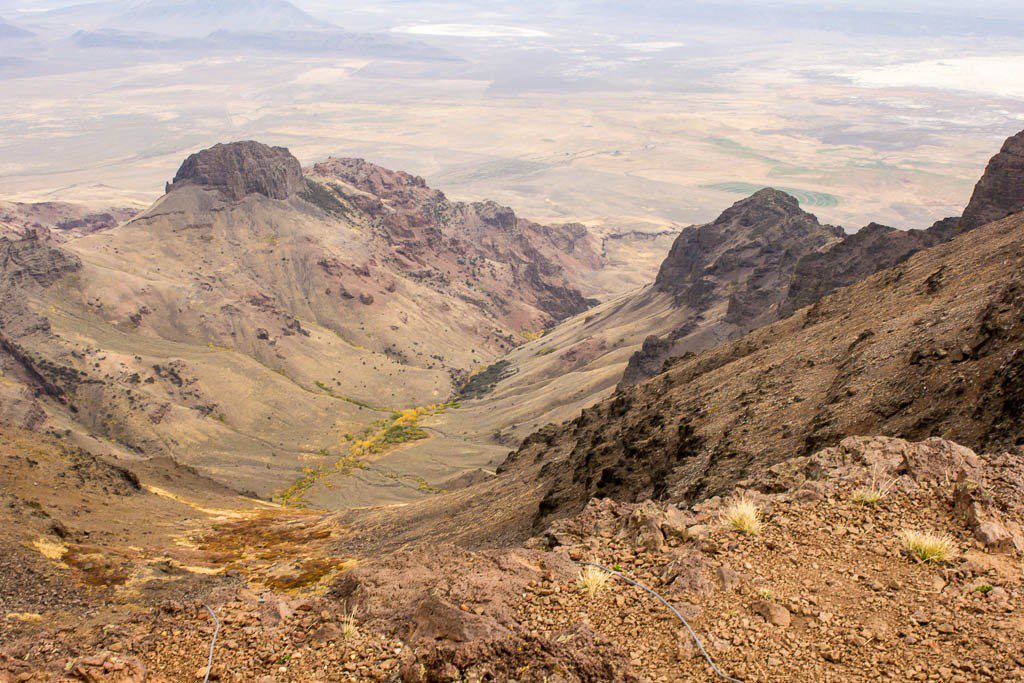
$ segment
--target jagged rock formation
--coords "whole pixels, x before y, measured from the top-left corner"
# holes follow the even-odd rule
[[[1007,448],[1024,443],[1024,408],[1020,388],[1024,330],[1024,218],[1017,215],[915,255],[899,265],[839,291],[795,315],[702,354],[676,359],[658,378],[623,389],[570,424],[550,427],[528,438],[502,469],[509,472],[542,466],[537,477],[548,484],[536,514],[536,522],[577,510],[594,495],[636,500],[654,496],[689,501],[723,492],[744,476],[752,476],[784,458],[832,445],[848,434],[874,433],[914,439],[937,435],[956,440],[980,451]]]
[[[473,279],[499,275],[491,264],[501,264],[501,269],[511,277],[511,287],[498,292],[494,286],[478,288],[492,300],[487,304],[499,310],[508,307],[512,298],[526,296],[556,321],[588,309],[588,305],[577,289],[568,283],[565,275],[599,269],[601,261],[591,237],[584,226],[577,224],[545,226],[517,217],[513,210],[490,201],[467,203],[449,201],[442,192],[428,187],[423,178],[385,169],[360,159],[331,159],[314,165],[311,176],[337,197],[371,216],[393,250],[393,258],[402,268],[415,269],[426,279],[450,280],[448,273],[439,271],[432,262],[437,255],[456,254],[459,265],[468,266]]]
[[[1015,213],[1024,210],[1024,130],[1006,140],[999,153],[991,159],[981,179],[976,186],[970,201],[961,219],[960,231],[967,231]]]
[[[926,230],[901,230],[873,223],[850,235],[836,232],[842,239],[797,253],[795,263],[785,261],[793,255],[781,234],[768,231],[759,249],[769,252],[778,245],[784,257],[767,260],[761,267],[761,278],[755,272],[750,284],[731,292],[726,321],[737,323],[743,332],[792,313],[843,287],[849,286],[883,269],[897,265],[915,253],[948,240],[957,235],[1024,209],[1024,135],[1023,131],[1007,140],[1002,149],[989,163],[962,218],[951,217],[937,222]],[[720,241],[713,226],[732,221],[741,226],[759,225],[788,213],[795,217],[795,226],[811,225],[809,217],[793,213],[796,201],[774,190],[763,190],[764,196],[774,198],[755,211],[736,217],[736,206],[713,223],[696,229],[709,233],[701,235],[691,229],[681,234],[658,275],[656,287],[673,292],[680,301],[692,306],[705,303],[714,297],[714,288],[710,278],[694,277],[694,271],[710,261]],[[692,333],[693,329],[681,329],[659,339],[650,338],[630,360],[623,377],[623,385],[632,384],[657,374],[666,359],[693,350],[678,340]],[[726,267],[732,267],[731,255],[725,259]],[[738,281],[734,272],[725,282]]]
[[[274,199],[286,199],[304,187],[300,162],[286,148],[269,146],[253,141],[244,141],[225,144],[219,144],[191,155],[185,160],[166,189],[168,193],[187,185],[195,185],[217,190],[232,200],[238,201],[251,194],[259,194]]]
[[[622,380],[623,384],[633,384],[657,373],[666,358],[692,351],[699,351],[723,340],[734,338],[779,317],[779,307],[798,261],[803,256],[821,251],[841,239],[842,229],[820,224],[816,217],[802,210],[795,198],[780,191],[767,188],[731,206],[714,222],[684,230],[675,241],[656,278],[653,289],[673,295],[678,307],[692,312],[685,322],[658,340],[648,338],[639,352],[630,359]]]
[[[853,234],[849,235],[826,251],[817,252],[805,255],[798,262],[779,312],[782,317],[792,314],[795,310],[811,304],[839,288],[851,285],[880,270],[897,265],[919,251],[945,241],[949,237],[936,230],[910,230],[904,231],[875,223],[871,223]]]
[[[831,226],[822,226],[814,216],[802,210],[796,198],[774,189],[766,188],[735,204],[724,212],[714,222],[685,230],[679,235],[662,265],[655,282],[656,289],[674,294],[680,304],[702,309],[711,298],[729,297],[729,318],[741,323],[750,319],[750,309],[768,307],[800,255],[819,249],[842,236],[841,230]],[[752,298],[763,300],[764,306],[757,307]]]

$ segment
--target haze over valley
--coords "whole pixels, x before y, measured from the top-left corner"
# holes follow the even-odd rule
[[[168,3],[148,3],[129,11],[110,3],[68,9],[45,3],[6,2],[0,15],[19,31],[0,42],[5,96],[0,115],[0,191],[5,197],[148,205],[186,153],[224,140],[253,139],[288,146],[304,164],[332,155],[362,157],[423,176],[458,199],[494,198],[537,220],[575,220],[611,228],[658,229],[709,220],[734,198],[766,184],[789,189],[831,222],[854,229],[874,219],[904,228],[925,226],[962,206],[992,147],[1017,128],[1024,70],[1020,20],[1012,6],[892,8],[845,4],[702,2],[681,10],[676,3],[648,3],[628,10],[604,3],[376,3],[372,6],[310,2],[306,5],[267,2],[248,14],[225,2],[197,21]],[[892,33],[905,24],[909,27],[896,43]]]

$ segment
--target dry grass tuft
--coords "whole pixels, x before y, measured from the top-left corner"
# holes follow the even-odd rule
[[[957,550],[954,538],[947,534],[907,530],[902,533],[904,548],[914,557],[923,562],[935,564],[946,562],[954,556]]]
[[[855,502],[864,505],[874,505],[878,503],[889,495],[896,483],[896,478],[883,482],[878,481],[877,477],[873,475],[870,485],[858,488],[852,492],[851,499]]]
[[[740,532],[747,535],[758,535],[763,529],[761,508],[752,500],[744,496],[737,499],[728,505],[722,514],[722,519],[727,525]]]
[[[358,635],[358,630],[356,618],[356,611],[354,610],[346,614],[340,621],[340,628],[342,636],[347,639],[352,638]]]
[[[596,567],[590,566],[586,566],[580,572],[577,582],[579,587],[587,593],[591,598],[602,592],[607,588],[611,578],[610,574]]]

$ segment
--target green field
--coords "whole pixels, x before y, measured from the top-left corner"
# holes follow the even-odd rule
[[[795,197],[803,207],[823,207],[828,208],[837,206],[840,201],[839,197],[828,193],[789,187],[774,186],[774,187]],[[702,188],[738,194],[750,195],[768,186],[742,182],[725,182],[701,186]]]

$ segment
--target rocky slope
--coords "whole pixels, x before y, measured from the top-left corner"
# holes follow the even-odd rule
[[[781,259],[767,262],[760,267],[770,281],[759,281],[755,275],[751,285],[730,293],[731,318],[745,331],[786,316],[843,287],[849,286],[883,269],[895,266],[916,252],[947,241],[956,235],[1024,210],[1024,135],[1024,131],[1005,141],[1001,151],[990,161],[961,218],[952,217],[939,221],[925,230],[902,230],[873,223],[849,235],[836,234],[842,238],[820,247],[807,249],[796,255],[796,263],[785,261],[794,254],[785,250]],[[708,259],[713,256],[714,237],[701,238],[690,231],[684,231],[674,246],[659,276],[656,286],[665,287],[665,283],[683,275],[687,297],[701,297],[707,284],[702,280],[686,283],[686,276],[694,264],[690,259]],[[692,333],[686,326],[669,334],[650,336],[627,367],[622,381],[629,384],[659,373],[666,359],[692,350],[678,340]],[[766,235],[770,244],[784,243],[770,233]]]
[[[779,307],[796,265],[801,257],[824,250],[842,237],[841,229],[820,224],[816,217],[802,210],[795,198],[777,190],[765,189],[735,204],[712,223],[687,229],[680,234],[662,265],[654,284],[655,289],[672,295],[677,305],[692,312],[686,321],[666,335],[648,338],[639,352],[632,358],[623,375],[623,384],[632,384],[656,373],[665,359],[691,351],[700,351],[715,343],[734,338],[779,317]]]
[[[777,306],[783,297],[793,269],[801,255],[813,253],[839,240],[839,229],[821,225],[814,216],[801,210],[793,197],[768,189],[738,202],[710,224],[685,229],[675,241],[655,284],[630,292],[565,321],[538,339],[506,355],[479,392],[459,410],[459,423],[447,430],[475,443],[517,444],[522,438],[547,424],[574,418],[583,409],[608,396],[626,373],[627,383],[660,370],[663,360],[670,355],[709,348],[777,317]]]
[[[109,683],[202,679],[214,630],[207,605],[220,619],[211,678],[225,681],[398,680],[409,683],[458,680],[621,681],[718,680],[683,626],[652,596],[615,578],[588,591],[578,561],[598,562],[654,589],[687,619],[717,667],[746,682],[809,680],[1023,680],[1020,555],[1024,461],[1015,453],[980,454],[936,438],[919,443],[873,436],[845,439],[835,447],[782,462],[761,479],[742,482],[732,498],[713,498],[692,507],[595,499],[579,515],[559,521],[520,547],[475,552],[443,544],[355,558],[342,550],[346,530],[324,516],[266,510],[193,510],[188,543],[159,558],[151,543],[134,538],[153,523],[80,540],[102,513],[89,512],[70,529],[59,525],[63,510],[44,500],[45,514],[28,512],[36,543],[64,565],[61,569],[35,556],[3,573],[3,581],[34,586],[3,606],[8,612],[0,655],[0,674],[15,680],[103,681]],[[104,485],[117,500],[151,496],[130,481],[68,453],[56,458],[37,454],[49,475],[62,466],[86,483],[74,496],[87,501]],[[938,563],[916,561],[902,541],[905,531],[945,533],[951,547]],[[727,512],[736,499],[750,501],[762,520],[757,533],[741,534],[727,522]],[[15,488],[1,515],[22,507],[25,488]],[[159,496],[154,513],[165,520],[177,501]],[[885,494],[867,503],[861,493],[881,486]]]
[[[622,583],[586,585],[579,561],[600,563],[653,588],[689,620],[719,668],[743,681],[842,680],[1022,681],[1020,605],[1024,546],[1024,214],[1017,214],[913,254],[780,320],[744,301],[777,302],[800,257],[837,239],[780,193],[764,192],[726,212],[721,225],[681,239],[657,285],[584,312],[517,351],[520,387],[543,386],[544,368],[564,367],[584,378],[596,359],[623,364],[621,339],[644,329],[679,330],[679,312],[709,330],[705,349],[669,361],[664,371],[529,437],[494,475],[469,470],[449,492],[413,481],[419,501],[360,507],[339,483],[370,472],[384,478],[380,453],[424,461],[400,440],[450,439],[443,406],[391,412],[339,392],[387,377],[411,401],[451,385],[451,360],[498,354],[506,329],[566,313],[545,303],[589,262],[578,227],[537,227],[491,204],[454,204],[416,178],[353,160],[330,160],[291,184],[292,163],[277,151],[220,150],[193,164],[154,207],[126,225],[57,245],[38,233],[0,241],[0,414],[29,428],[0,430],[0,680],[141,682],[157,680],[305,681],[323,679],[422,682],[469,680],[578,681],[717,680],[680,623],[653,596]],[[302,474],[283,501],[315,484],[344,494],[344,512],[314,512],[241,497],[215,479],[258,488]],[[945,555],[925,562],[906,543],[907,531],[941,534]],[[574,395],[571,385],[546,384],[566,411],[580,408],[607,371]],[[876,227],[860,243],[889,249],[919,246]],[[746,503],[756,523],[730,523],[736,502]],[[418,344],[450,345],[448,355],[426,360]],[[741,337],[714,347],[715,335],[764,324]],[[474,385],[485,388],[508,368],[492,366]],[[378,351],[390,335],[419,343]],[[240,182],[258,157],[273,164]],[[505,379],[491,395],[515,401]],[[521,294],[505,308],[496,304],[513,287]],[[183,467],[161,453],[190,459],[198,468]],[[216,631],[213,672],[205,660]],[[526,255],[539,265],[515,268]]]
[[[786,317],[800,308],[810,305],[840,288],[854,284],[880,270],[897,265],[919,251],[948,240],[949,236],[938,230],[900,230],[872,222],[826,250],[803,256],[797,263],[779,310],[780,317]]]
[[[872,224],[851,235],[821,224],[784,193],[766,189],[730,208],[710,224],[683,229],[662,265],[654,285],[620,297],[560,324],[542,338],[511,352],[477,383],[484,391],[474,391],[459,413],[459,424],[445,424],[446,431],[477,448],[515,444],[548,423],[574,419],[580,411],[608,397],[617,385],[629,386],[661,372],[667,359],[713,347],[763,325],[781,319],[837,290],[856,283],[885,268],[894,267],[921,250],[946,242],[960,230],[960,218],[943,219],[926,230],[903,230]],[[1023,177],[1013,168],[1012,155],[1004,150],[991,162],[966,212],[971,215],[982,204],[1005,204],[1008,210],[1024,208],[1013,196]],[[1013,138],[1003,147],[1013,150]]]
[[[679,358],[662,374],[640,385],[625,388],[569,425],[548,428],[527,440],[505,469],[543,465],[542,479],[551,482],[537,510],[537,520],[578,509],[593,496],[613,496],[629,500],[651,497],[691,500],[727,490],[737,478],[759,472],[782,459],[830,445],[849,434],[888,434],[914,439],[939,434],[978,449],[1009,448],[1021,443],[1020,345],[1024,339],[1024,217],[1018,216],[980,228],[953,241],[916,254],[902,264],[838,292],[784,320],[702,354]]]
[[[288,150],[245,142],[214,146],[186,159],[160,201],[125,224],[56,243],[43,237],[4,239],[0,266],[5,297],[20,303],[3,309],[4,367],[21,368],[0,391],[0,413],[20,425],[67,432],[78,444],[113,452],[173,456],[243,490],[271,497],[343,469],[353,442],[395,411],[446,404],[462,376],[522,342],[522,336],[589,307],[573,283],[602,264],[582,226],[543,226],[518,218],[511,210],[492,203],[458,204],[414,177],[357,160],[329,160],[304,173]],[[362,495],[390,500],[426,495],[424,475],[436,480],[461,474],[465,463],[396,475],[360,461],[370,482]],[[388,439],[423,438],[410,425]]]
[[[960,221],[960,231],[970,230],[1020,211],[1024,210],[1024,148],[1024,130],[1007,139],[1000,151],[990,161],[983,176],[976,186],[969,204]]]
[[[42,237],[57,242],[62,242],[103,230],[113,228],[129,219],[137,213],[137,209],[112,207],[100,207],[96,208],[60,202],[25,203],[0,201],[0,237],[18,238],[30,233],[37,233]]]

